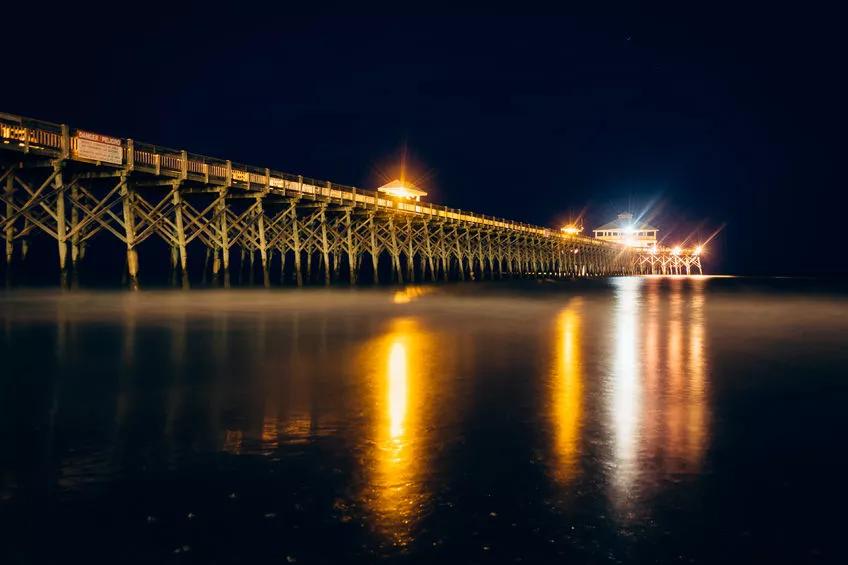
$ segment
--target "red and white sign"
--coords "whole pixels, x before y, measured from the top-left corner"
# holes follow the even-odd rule
[[[123,161],[123,154],[121,144],[121,139],[79,130],[77,132],[77,156],[83,158],[103,162],[121,165]]]

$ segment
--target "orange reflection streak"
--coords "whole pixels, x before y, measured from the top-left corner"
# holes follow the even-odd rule
[[[694,281],[693,294],[691,302],[689,332],[689,372],[687,436],[686,459],[687,463],[695,470],[699,470],[708,440],[708,415],[706,391],[706,364],[703,311],[704,300],[703,287],[703,281]]]
[[[670,474],[695,472],[699,470],[709,437],[708,400],[706,396],[706,345],[704,335],[703,307],[704,303],[703,280],[687,280],[672,280],[668,300],[668,318],[660,316],[656,303],[659,298],[655,288],[649,288],[646,296],[647,310],[644,353],[646,370],[644,408],[644,451],[653,458],[661,472]],[[691,285],[692,293],[689,297],[684,290]]]
[[[662,387],[664,381],[660,361],[661,350],[660,333],[660,292],[658,280],[654,279],[646,282],[645,287],[645,327],[644,342],[645,376],[644,415],[644,431],[643,435],[649,456],[655,456],[660,443],[661,424],[659,416],[664,395]]]
[[[703,281],[692,280],[693,296],[684,301],[679,284],[673,287],[671,298],[671,318],[669,322],[668,355],[669,384],[667,392],[669,400],[666,409],[667,423],[665,441],[665,453],[667,457],[665,471],[671,473],[694,472],[699,469],[708,438],[707,400],[705,394],[705,350],[703,320]]]
[[[313,432],[312,427],[313,423],[309,413],[304,412],[289,414],[282,424],[282,433],[285,437],[285,442],[291,444],[303,444],[308,443]]]
[[[582,317],[582,300],[574,299],[559,314],[556,321],[554,363],[552,369],[552,416],[554,427],[554,437],[553,450],[556,463],[553,474],[558,481],[567,482],[576,477],[579,472],[580,441],[583,397],[583,371],[581,355],[582,341],[581,329]]]
[[[423,455],[418,451],[426,430],[423,424],[425,404],[424,369],[427,365],[427,356],[433,354],[430,335],[422,331],[416,319],[403,318],[394,320],[387,334],[377,339],[366,350],[366,363],[375,400],[376,411],[373,430],[374,444],[369,470],[371,474],[370,487],[364,501],[375,515],[377,528],[397,546],[406,546],[412,539],[412,532],[422,505],[428,496],[422,487]]]
[[[274,450],[279,446],[278,435],[278,427],[277,408],[276,403],[272,400],[273,394],[266,400],[261,439],[263,450]]]
[[[670,316],[668,323],[667,367],[668,379],[665,393],[670,402],[666,407],[666,454],[670,456],[672,462],[679,461],[682,446],[684,441],[686,410],[684,379],[685,368],[683,354],[683,300],[681,289],[683,282],[680,278],[669,281],[671,285],[670,304]]]

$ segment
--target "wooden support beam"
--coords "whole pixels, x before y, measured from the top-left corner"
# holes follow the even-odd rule
[[[393,216],[390,215],[388,220],[389,226],[391,246],[391,253],[394,270],[398,284],[403,284],[403,276],[400,263],[400,252],[397,241],[395,224]]]
[[[311,243],[305,246],[306,252],[307,265],[306,270],[306,282],[311,284],[312,278],[312,268],[313,252],[312,248]]]
[[[67,270],[67,254],[68,248],[66,236],[65,188],[63,181],[61,170],[58,170],[54,178],[54,184],[56,196],[55,212],[56,220],[56,238],[58,246],[58,255],[60,271],[64,277]]]
[[[344,217],[345,231],[347,250],[347,254],[349,266],[349,283],[353,286],[356,282],[357,266],[358,254],[354,244],[353,229],[351,221],[351,213],[350,209],[346,209]]]
[[[439,252],[441,259],[443,279],[446,283],[449,279],[449,268],[450,264],[449,259],[448,244],[446,239],[443,221],[439,225],[438,235],[439,233]]]
[[[174,211],[174,216],[176,236],[176,248],[178,252],[179,264],[182,273],[187,274],[187,260],[186,239],[183,218],[183,204],[182,197],[180,193],[180,181],[174,181],[173,186],[172,200]]]
[[[459,279],[463,282],[465,278],[463,263],[463,254],[461,246],[461,239],[459,235],[458,228],[455,224],[454,227],[453,233],[454,239],[455,250],[457,258],[459,274]]]
[[[127,249],[127,271],[130,287],[134,290],[138,288],[138,277],[139,267],[138,256],[135,246],[135,212],[133,202],[133,191],[125,181],[122,185],[121,192],[123,215],[123,221],[125,232],[125,238]]]
[[[303,281],[301,269],[301,252],[300,237],[298,225],[297,209],[296,206],[292,206],[290,211],[292,220],[291,224],[293,244],[295,274],[297,287],[303,287]]]
[[[329,254],[329,247],[327,233],[327,229],[326,206],[321,208],[320,214],[321,236],[321,252],[323,257],[325,285],[330,287],[331,281],[330,261]]]
[[[6,212],[4,229],[5,247],[6,264],[10,267],[13,259],[14,243],[14,237],[15,209],[13,204],[14,186],[14,170],[6,174],[4,194]]]
[[[373,280],[375,284],[379,284],[379,278],[378,267],[380,251],[377,244],[376,225],[374,213],[369,213],[368,220],[370,228],[370,243],[371,241],[370,253],[372,261],[373,273]]]
[[[424,233],[424,237],[426,244],[426,253],[430,271],[430,275],[431,281],[436,282],[436,274],[434,266],[433,253],[432,251],[431,238],[429,230],[429,222],[425,221],[423,227]],[[423,271],[422,267],[422,278],[425,278]]]
[[[261,196],[256,196],[256,207],[258,216],[257,220],[258,244],[259,248],[261,265],[263,276],[263,284],[266,288],[270,286],[270,282],[268,258],[265,228],[265,215]]]
[[[229,228],[228,224],[226,200],[227,192],[227,187],[225,186],[220,188],[219,195],[219,207],[218,212],[220,241],[221,245],[221,262],[225,275],[229,272],[230,256]]]
[[[80,233],[75,229],[79,222],[79,210],[77,203],[80,197],[79,188],[75,182],[71,187],[71,246],[71,264],[75,270],[80,259]]]
[[[407,216],[406,221],[406,234],[408,247],[407,254],[407,279],[410,283],[414,281],[414,251],[413,247],[414,239],[411,217]]]

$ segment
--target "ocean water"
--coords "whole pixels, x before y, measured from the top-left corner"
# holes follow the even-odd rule
[[[0,292],[0,559],[4,563],[435,563],[594,563],[843,562],[848,462],[848,284],[840,280],[650,277],[560,282],[475,283],[378,289],[77,291],[15,289]]]

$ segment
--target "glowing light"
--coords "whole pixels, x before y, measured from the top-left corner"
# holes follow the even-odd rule
[[[551,471],[558,480],[565,482],[572,480],[579,471],[580,440],[583,397],[581,351],[581,302],[575,298],[559,315],[556,322],[555,357],[552,378],[552,414],[554,426],[554,452],[556,465]]]
[[[569,224],[561,228],[561,232],[562,232],[568,235],[576,235],[583,231],[583,227],[576,224]]]
[[[378,188],[378,191],[394,197],[411,200],[419,201],[422,196],[426,196],[427,192],[420,190],[409,183],[405,183],[398,179],[396,179]]]
[[[406,286],[403,290],[396,291],[393,296],[393,304],[406,304],[421,297],[433,292],[433,287],[417,286]]]
[[[700,255],[703,249],[701,245],[699,245],[694,248],[693,253],[695,255]]]
[[[676,255],[680,255],[682,252],[682,248],[679,246],[675,246],[672,250],[672,254],[678,256]]]
[[[656,246],[652,246],[650,249],[650,253],[653,254],[657,254],[657,250]]]

